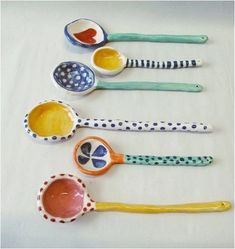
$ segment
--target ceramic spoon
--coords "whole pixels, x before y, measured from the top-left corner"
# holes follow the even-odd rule
[[[138,41],[159,42],[163,42],[184,43],[205,43],[209,38],[205,35],[172,35],[158,34],[160,35],[152,34],[147,34],[125,33],[107,34],[101,26],[92,20],[88,19],[81,18],[70,23],[65,26],[64,31],[66,37],[73,45],[80,46],[88,48],[104,46],[103,45],[108,42],[119,41]]]
[[[129,155],[125,155],[114,152],[109,144],[101,138],[95,136],[91,136],[82,140],[75,146],[73,154],[74,161],[81,172],[85,174],[90,175],[96,176],[105,174],[113,165],[118,164],[129,164],[138,165],[136,164],[144,165],[157,166],[161,165],[166,166],[206,166],[212,163],[213,158],[210,156],[191,156],[187,157],[173,156],[157,156],[135,155],[136,156]]]
[[[37,198],[38,209],[44,218],[53,222],[61,222],[59,223],[71,222],[75,220],[80,216],[92,211],[112,211],[136,213],[143,213],[147,214],[156,213],[190,213],[213,212],[221,212],[229,210],[231,207],[231,203],[227,201],[222,201],[199,203],[176,204],[170,205],[158,205],[136,204],[117,203],[107,202],[95,202],[86,191],[86,186],[82,180],[70,174],[61,174],[56,176],[51,176],[51,178],[45,181],[43,185],[40,189]]]
[[[93,71],[87,66],[81,63],[69,61],[70,62],[64,62],[60,64],[53,70],[52,75],[52,79],[55,85],[56,86],[70,93],[82,96],[87,94],[96,89],[100,89],[105,90],[105,89],[116,90],[146,90],[169,91],[179,91],[194,92],[198,92],[202,91],[203,87],[198,84],[174,83],[167,83],[145,82],[135,82],[137,81],[129,82],[103,82],[96,79]]]
[[[139,68],[162,69],[170,69],[183,68],[194,67],[202,65],[201,59],[170,61],[156,61],[137,59],[129,59],[118,51],[111,47],[102,47],[95,50],[92,55],[91,60],[91,64],[94,69],[102,75],[115,75],[121,72],[125,68]]]
[[[25,115],[24,124],[26,132],[35,139],[47,141],[62,141],[71,138],[75,133],[77,128],[85,127],[110,130],[131,131],[171,131],[194,132],[209,132],[213,129],[210,125],[201,123],[192,123],[186,122],[180,123],[160,121],[151,122],[119,120],[107,119],[99,119],[83,118],[79,116],[71,106],[60,101],[52,100],[47,100],[40,103],[32,109],[29,113]]]

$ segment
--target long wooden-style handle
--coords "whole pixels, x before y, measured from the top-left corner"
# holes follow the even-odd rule
[[[173,205],[155,205],[133,204],[118,203],[104,202],[97,202],[96,205],[96,211],[114,211],[123,212],[140,213],[144,213],[148,214],[153,213],[191,213],[212,212],[221,212],[229,210],[231,207],[231,203],[227,201],[216,201],[218,202],[198,203],[177,204]]]

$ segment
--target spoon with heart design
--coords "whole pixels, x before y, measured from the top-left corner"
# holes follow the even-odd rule
[[[178,35],[156,34],[149,34],[127,33],[119,33],[107,34],[101,26],[97,23],[89,19],[81,18],[67,24],[64,29],[64,33],[66,37],[73,45],[77,46],[81,46],[87,48],[94,48],[103,46],[106,42],[121,41],[137,41],[158,42],[184,43],[195,43],[199,44],[204,43],[209,39],[206,35]]]
[[[97,48],[93,53],[91,57],[91,64],[94,69],[99,73],[103,75],[111,76],[120,73],[123,69],[128,68],[139,68],[160,69],[168,69],[187,68],[201,66],[203,62],[199,59],[188,60],[158,61],[138,59],[130,59],[128,58],[117,50],[111,47],[105,47]]]
[[[70,61],[61,63],[52,71],[52,80],[55,86],[68,92],[80,96],[85,95],[96,89],[107,90],[143,90],[166,91],[177,91],[194,92],[198,92],[202,91],[203,87],[199,84],[179,83],[164,83],[135,81],[131,82],[104,82],[96,79],[95,74],[89,67],[79,62]]]
[[[54,175],[44,182],[37,195],[37,204],[39,212],[44,218],[53,222],[57,222],[61,223],[72,222],[80,216],[92,211],[113,211],[118,212],[141,213],[149,214],[166,213],[192,213],[215,212],[223,212],[229,210],[231,207],[231,203],[227,201],[222,201],[198,203],[175,204],[165,205],[130,204],[107,202],[95,202],[86,191],[86,185],[82,180],[70,174],[61,174],[57,175]]]
[[[97,176],[105,174],[111,167],[117,164],[130,164],[137,165],[160,166],[193,166],[198,167],[206,166],[212,163],[213,159],[211,156],[190,156],[186,157],[176,156],[160,156],[138,155],[133,156],[131,155],[127,155],[116,153],[113,151],[111,147],[106,141],[99,137],[94,136],[90,136],[78,142],[74,148],[73,155],[74,161],[78,169],[83,173],[88,175]]]
[[[81,118],[71,106],[60,101],[52,100],[47,100],[40,103],[33,108],[30,112],[25,115],[24,122],[25,131],[33,138],[41,141],[52,142],[63,141],[72,137],[78,128],[86,127],[99,129],[125,131],[160,131],[164,132],[168,131],[195,132],[207,133],[211,131],[212,129],[211,125],[207,124],[191,122],[172,122],[158,121],[152,122],[134,121],[106,119],[101,119]]]

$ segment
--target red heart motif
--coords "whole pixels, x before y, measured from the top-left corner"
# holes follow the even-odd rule
[[[82,42],[90,44],[92,44],[96,43],[96,41],[93,37],[97,34],[96,30],[92,28],[90,28],[86,30],[78,33],[74,33],[73,35],[79,40]]]

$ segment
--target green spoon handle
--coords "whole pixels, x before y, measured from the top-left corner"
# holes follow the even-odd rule
[[[139,155],[135,156],[129,155],[125,155],[124,158],[124,163],[129,164],[145,165],[156,166],[160,165],[167,166],[206,166],[212,163],[213,159],[211,156],[192,156],[187,157],[173,156],[145,156]]]
[[[145,90],[166,91],[175,91],[194,92],[198,92],[202,91],[203,87],[202,86],[198,84],[180,83],[166,83],[148,82],[142,81],[136,82],[138,81],[122,82],[107,82],[97,81],[97,85],[96,88],[98,89],[125,90]]]
[[[206,35],[170,35],[162,34],[156,35],[152,34],[148,34],[128,33],[112,33],[114,34],[109,34],[107,37],[108,41],[112,42],[113,41],[140,41],[159,42],[163,42],[182,43],[195,43],[199,44],[204,43],[209,39]]]

